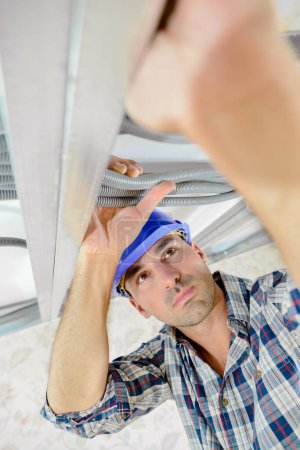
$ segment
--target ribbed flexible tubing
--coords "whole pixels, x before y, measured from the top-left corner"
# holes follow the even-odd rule
[[[183,182],[176,185],[176,189],[168,194],[171,196],[186,194],[196,194],[203,193],[214,194],[218,194],[232,191],[233,190],[231,186],[222,183],[208,182],[198,182],[192,181],[190,182]],[[109,197],[132,197],[145,194],[148,190],[130,190],[114,188],[108,186],[102,185],[100,190],[98,196]]]
[[[137,204],[148,190],[160,182],[166,180],[170,180],[176,182],[176,189],[168,194],[166,198],[162,200],[159,206],[203,205],[226,201],[236,197],[237,195],[232,188],[220,174],[207,163],[201,163],[200,167],[196,168],[180,170],[176,172],[168,172],[157,174],[143,174],[136,178],[132,178],[115,172],[110,170],[106,170],[104,179],[100,188],[96,205],[98,206],[121,207]],[[13,178],[9,175],[2,175],[0,178],[0,200],[16,199],[17,195],[14,184]],[[204,196],[198,194],[214,194]],[[186,195],[191,193],[193,197]]]
[[[27,245],[26,240],[18,238],[8,237],[0,237],[0,246],[11,246],[18,247],[27,248]]]
[[[129,177],[110,170],[106,170],[104,179],[101,184],[112,187],[117,187],[121,189],[135,190],[148,189],[162,181],[169,180],[173,181],[176,183],[188,181],[205,181],[226,182],[225,178],[209,166],[203,168],[189,169],[185,169],[174,172],[168,172],[156,174],[143,174],[136,178]]]
[[[231,200],[239,195],[233,191],[231,186],[227,184],[225,178],[218,173],[209,163],[201,163],[200,167],[196,168],[180,170],[176,172],[168,172],[157,174],[143,174],[136,178],[132,178],[107,169],[99,192],[96,205],[106,207],[123,207],[137,204],[148,190],[160,182],[166,180],[170,180],[176,183],[176,189],[168,194],[168,196],[162,200],[158,206],[164,207],[171,206],[200,205],[204,205]],[[198,195],[210,193],[214,195]],[[194,196],[188,196],[185,194],[193,194]]]
[[[237,197],[239,195],[235,192],[226,193],[217,195],[194,197],[166,197],[160,202],[158,206],[162,207],[177,206],[187,206],[204,205],[216,203],[230,200]],[[135,205],[144,197],[138,196],[136,197],[125,198],[123,197],[98,197],[98,200],[96,206],[111,207],[124,207],[128,206]]]
[[[1,181],[0,184],[0,189],[2,190],[15,189],[15,182],[13,181]]]
[[[176,190],[172,191],[172,195],[188,194],[211,193],[220,193],[229,192],[233,190],[231,186],[225,183],[221,183],[209,181],[191,181],[189,182],[182,182],[176,185]],[[143,189],[136,185],[134,190],[130,190],[135,186],[131,186],[126,189],[119,188],[114,185],[114,188],[103,184],[100,189],[98,195],[101,196],[113,197],[114,196],[124,197],[129,196],[135,196],[140,194]],[[15,185],[14,181],[2,181],[0,184],[0,190],[15,190]],[[150,184],[151,187],[157,184],[154,182]]]
[[[0,201],[3,200],[13,200],[18,198],[16,190],[14,189],[8,190],[10,189],[5,190],[1,190],[0,188]]]
[[[148,140],[160,142],[164,142],[173,143],[177,145],[180,144],[186,144],[190,143],[184,136],[173,134],[168,134],[153,132],[138,125],[134,122],[129,117],[125,115],[120,129],[119,134],[127,134]]]

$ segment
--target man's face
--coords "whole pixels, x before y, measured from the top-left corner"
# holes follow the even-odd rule
[[[152,315],[164,323],[178,327],[187,327],[196,325],[202,322],[213,309],[215,289],[213,278],[204,260],[204,255],[194,243],[188,245],[177,235],[170,234],[162,238],[147,251],[127,272],[125,278],[125,288],[131,295],[130,303],[146,318]]]

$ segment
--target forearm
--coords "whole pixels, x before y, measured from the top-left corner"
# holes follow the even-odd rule
[[[300,286],[300,234],[300,176],[299,172],[300,162],[300,101],[298,93],[300,89],[300,78],[299,71],[289,50],[283,43],[278,41],[278,48],[272,48],[276,58],[272,61],[272,55],[262,63],[261,70],[265,80],[257,74],[258,82],[256,89],[245,91],[245,96],[236,97],[230,105],[212,105],[192,118],[189,136],[207,150],[216,166],[223,172],[245,198],[276,242],[296,283]],[[252,77],[256,76],[254,69]]]
[[[115,269],[115,261],[100,255],[84,255],[80,254],[78,260],[69,296],[56,336],[52,353],[47,393],[49,404],[56,414],[88,409],[100,399],[104,391],[107,377],[109,360],[109,351],[106,322],[110,296],[110,288]]]

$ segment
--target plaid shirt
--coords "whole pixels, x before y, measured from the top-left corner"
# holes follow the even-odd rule
[[[232,331],[232,336],[224,376],[220,377],[200,357],[190,340],[173,327],[165,325],[157,336],[142,345],[131,354],[117,358],[110,363],[106,389],[104,395],[97,404],[88,410],[55,416],[46,402],[40,414],[56,426],[86,438],[92,438],[99,434],[115,433],[169,399],[175,400],[192,449],[279,449],[300,450],[300,362],[299,339],[300,293],[284,269],[258,278],[255,282],[218,272],[213,274],[214,279],[226,294],[228,314],[227,322]]]

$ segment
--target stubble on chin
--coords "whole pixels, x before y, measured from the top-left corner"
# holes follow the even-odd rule
[[[206,276],[201,278],[201,280],[196,282],[190,278],[190,283],[184,283],[188,286],[191,285],[195,286],[197,291],[193,297],[187,301],[187,303],[177,312],[176,317],[170,325],[177,327],[177,328],[182,327],[189,327],[198,325],[208,317],[214,307],[216,294],[215,287],[215,283],[210,273]]]

